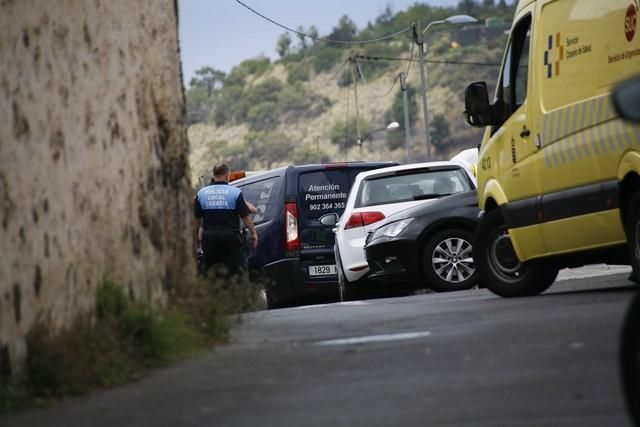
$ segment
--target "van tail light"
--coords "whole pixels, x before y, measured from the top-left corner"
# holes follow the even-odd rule
[[[354,228],[363,227],[372,224],[381,220],[385,218],[385,216],[382,212],[376,211],[369,212],[360,212],[352,213],[345,225],[345,229],[350,229]]]
[[[299,250],[300,246],[300,243],[298,227],[298,213],[297,204],[294,202],[285,203],[285,221],[286,243],[286,251],[292,251]]]

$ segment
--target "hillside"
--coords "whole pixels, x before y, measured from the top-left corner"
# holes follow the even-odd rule
[[[427,159],[423,119],[417,46],[412,41],[412,30],[384,41],[368,44],[359,42],[398,32],[418,21],[430,22],[463,13],[478,17],[479,24],[456,27],[441,25],[425,35],[428,104],[432,159],[445,159],[463,149],[478,145],[483,131],[466,126],[462,118],[464,87],[471,81],[484,80],[494,87],[506,38],[505,34],[513,8],[502,1],[495,7],[493,0],[484,0],[482,5],[466,0],[454,8],[431,7],[417,3],[409,9],[393,14],[389,8],[361,31],[347,16],[343,16],[332,33],[324,37],[333,40],[346,40],[356,43],[344,47],[299,36],[296,44],[288,33],[282,35],[276,47],[281,59],[272,62],[267,58],[253,58],[242,62],[227,75],[210,67],[201,68],[186,90],[191,151],[192,183],[196,183],[200,176],[209,176],[211,165],[218,161],[228,162],[233,168],[255,170],[321,161],[392,160],[404,162],[406,157],[401,86],[398,77],[399,73],[408,71],[407,90],[409,101],[411,162]],[[357,124],[362,137],[385,126],[395,120],[401,125],[397,130],[375,132],[366,138],[361,149],[357,144]],[[313,27],[303,32],[315,36]]]

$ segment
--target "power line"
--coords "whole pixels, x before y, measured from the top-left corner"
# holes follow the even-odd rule
[[[381,98],[385,97],[391,93],[396,84],[398,80],[400,75],[398,74],[393,81],[393,82],[390,88],[384,94],[374,96],[377,98]]]
[[[412,29],[411,27],[407,27],[399,31],[373,39],[356,41],[338,40],[320,37],[315,37],[284,25],[266,16],[239,0],[235,0],[236,2],[263,19],[287,31],[297,35],[309,38],[315,41],[323,41],[328,43],[346,45],[370,44],[390,39],[402,34]]]
[[[407,78],[408,76],[413,59],[414,49],[415,43],[411,43],[410,57],[408,61],[407,67],[404,73],[404,74]],[[391,93],[400,77],[399,73],[394,79],[391,86],[384,94],[380,95],[373,95],[377,98],[382,98],[387,96]]]
[[[349,61],[348,59],[345,59],[337,71],[337,72],[334,73],[331,79],[332,80],[334,80],[339,77],[340,73],[343,71],[344,67]]]
[[[411,43],[411,47],[410,56],[408,63],[407,68],[405,72],[405,77],[408,78],[411,65],[413,61],[414,48],[415,44],[416,43]]]
[[[496,63],[477,62],[469,61],[455,61],[451,60],[447,61],[443,60],[429,60],[425,59],[424,62],[428,63],[441,64],[466,65],[491,66],[499,66],[502,64]],[[390,57],[368,56],[364,56],[360,55],[355,58],[364,61],[408,61],[410,62],[414,60],[411,58],[396,58]]]

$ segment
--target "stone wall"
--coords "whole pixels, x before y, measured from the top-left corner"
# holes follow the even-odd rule
[[[19,365],[26,352],[24,336],[38,319],[58,328],[68,325],[76,315],[94,310],[96,288],[108,277],[126,286],[131,297],[163,304],[168,290],[194,271],[189,230],[192,195],[188,177],[188,146],[184,122],[184,100],[177,33],[177,6],[174,0],[0,0],[0,223],[0,375]]]

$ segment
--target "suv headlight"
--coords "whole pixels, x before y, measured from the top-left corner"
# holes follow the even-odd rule
[[[413,218],[408,218],[401,220],[397,221],[384,226],[377,229],[374,233],[371,240],[373,240],[382,237],[396,237],[409,225]]]

